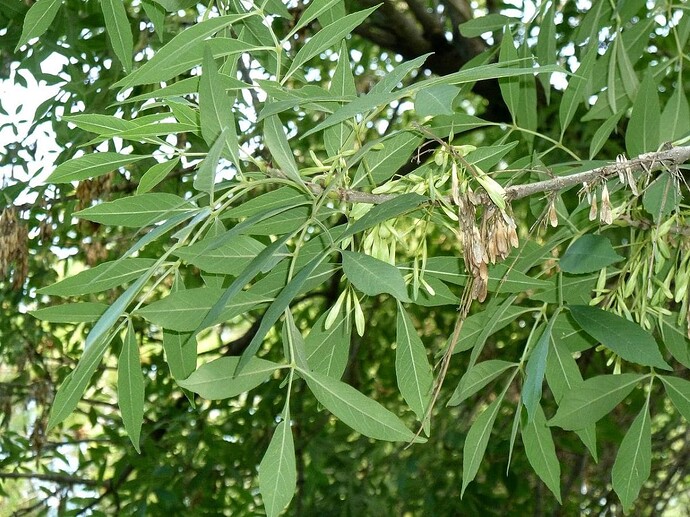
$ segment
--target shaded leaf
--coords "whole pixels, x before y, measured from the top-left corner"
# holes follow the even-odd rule
[[[362,253],[344,250],[341,252],[343,259],[343,270],[349,281],[359,290],[369,296],[375,296],[384,293],[390,294],[402,302],[410,302],[405,282],[401,273],[395,266]]]
[[[594,307],[582,305],[570,305],[570,311],[573,317],[583,330],[625,360],[642,365],[655,367],[666,370],[672,369],[664,360],[660,353],[658,345],[652,335],[633,322],[614,314]]]
[[[484,455],[497,414],[504,397],[502,395],[495,400],[479,415],[470,428],[467,434],[463,448],[463,467],[461,497],[469,484],[475,478]]]
[[[613,488],[619,497],[626,512],[630,510],[644,483],[649,477],[651,470],[651,426],[648,405],[647,403],[635,419],[622,441],[612,469],[612,482]]]
[[[630,157],[657,150],[660,143],[660,115],[661,111],[656,81],[651,71],[646,74],[639,87],[625,135],[626,149]]]
[[[268,517],[278,516],[290,502],[295,492],[297,477],[294,443],[291,430],[289,412],[278,425],[274,433],[268,448],[259,466],[259,487]]]
[[[415,438],[413,433],[408,429],[400,419],[377,402],[367,397],[349,385],[317,372],[301,371],[310,389],[321,404],[338,418],[357,432],[372,438],[387,441],[406,441],[425,442],[423,438],[419,437]]]
[[[621,261],[624,257],[616,253],[608,238],[601,235],[585,234],[570,245],[560,260],[559,265],[563,272],[574,274],[588,273],[598,271],[614,263]]]
[[[443,115],[452,115],[454,111],[452,105],[455,98],[461,90],[455,86],[442,84],[421,90],[415,95],[415,110],[420,117]]]
[[[667,394],[674,406],[687,422],[690,422],[690,381],[681,378],[668,376],[659,376],[663,383]]]
[[[534,409],[533,418],[522,418],[522,438],[527,458],[537,474],[562,505],[560,489],[560,465],[556,454],[554,442],[549,428],[546,424],[546,419],[541,406],[537,405]]]
[[[620,374],[618,375],[602,375],[588,379],[570,391],[566,392],[561,401],[556,415],[548,422],[550,426],[557,426],[569,430],[577,430],[582,429],[597,421],[607,414],[627,396],[631,393],[637,384],[644,379],[645,375],[635,374]]]
[[[518,367],[517,363],[494,359],[482,362],[475,365],[464,374],[450,399],[446,405],[450,406],[458,405],[497,378],[507,370]]]
[[[327,375],[336,379],[340,379],[346,368],[349,356],[352,321],[351,314],[346,314],[344,303],[329,329],[325,329],[325,322],[330,312],[325,312],[314,324],[305,341],[305,345],[309,367],[314,371]]]
[[[424,419],[428,405],[430,401],[433,382],[433,373],[427,357],[426,350],[409,316],[405,311],[401,303],[398,303],[396,341],[397,345],[395,365],[398,388],[404,399],[420,420]],[[428,427],[428,420],[423,423]]]
[[[38,309],[29,312],[32,316],[43,321],[54,323],[72,323],[91,322],[97,320],[105,311],[109,305],[97,302],[78,302],[76,303],[67,303],[55,306]]]
[[[281,366],[277,364],[260,358],[252,357],[240,373],[235,374],[240,358],[232,355],[232,357],[222,357],[202,365],[184,380],[176,380],[180,386],[199,395],[203,398],[210,400],[217,400],[235,397],[256,387],[266,381]]]
[[[137,452],[141,453],[139,444],[141,429],[144,417],[144,399],[145,395],[143,373],[141,367],[138,347],[133,326],[130,320],[118,363],[118,403],[121,413],[124,427]]]

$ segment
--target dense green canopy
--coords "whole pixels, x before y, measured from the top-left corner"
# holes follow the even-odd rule
[[[185,0],[0,0],[0,77],[21,86],[30,76],[42,87],[57,86],[60,94],[40,104],[26,139],[4,132],[0,147],[0,404],[0,506],[5,514],[89,515],[189,513],[193,515],[542,515],[609,514],[674,515],[689,504],[690,235],[686,162],[690,162],[690,109],[687,102],[690,19],[685,4],[634,0],[518,3],[417,0],[220,1],[203,4]],[[54,166],[35,172],[47,126],[61,151]]]

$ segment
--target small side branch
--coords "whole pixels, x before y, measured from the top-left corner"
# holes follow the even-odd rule
[[[81,478],[65,474],[51,474],[29,473],[7,472],[0,472],[0,479],[25,479],[56,483],[62,485],[80,485],[94,487],[100,487],[104,484],[93,479]]]

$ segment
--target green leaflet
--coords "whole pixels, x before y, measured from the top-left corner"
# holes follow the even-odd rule
[[[613,488],[621,500],[624,511],[629,512],[645,481],[649,478],[651,470],[651,426],[648,403],[648,399],[641,411],[635,419],[622,441],[612,469],[612,482]]]
[[[31,6],[29,10],[25,15],[22,33],[20,38],[15,48],[15,53],[22,46],[27,43],[30,39],[41,36],[50,26],[62,4],[62,0],[40,0]]]
[[[580,371],[569,349],[559,336],[554,324],[552,331],[552,347],[548,355],[545,375],[547,382],[555,400],[559,404],[566,393],[578,389],[583,381]],[[594,460],[598,461],[596,442],[596,428],[594,422],[586,427],[575,432],[590,451]],[[565,313],[559,313],[557,322],[565,319]]]
[[[208,251],[203,250],[207,243],[203,240],[187,247],[179,248],[172,253],[206,272],[226,274],[236,276],[241,273],[258,254],[266,247],[254,238],[244,235],[237,235],[219,247]],[[286,256],[283,252],[278,258],[283,258]]]
[[[625,360],[633,362],[641,365],[655,367],[666,370],[672,370],[661,355],[659,348],[653,336],[644,330],[638,325],[626,319],[609,312],[594,307],[583,305],[570,305],[569,309],[573,317],[583,330]]]
[[[259,486],[268,517],[277,517],[290,502],[296,490],[297,475],[294,443],[291,430],[289,412],[286,410],[283,420],[278,424],[264,456],[259,466]]]
[[[179,164],[179,157],[176,157],[171,160],[165,161],[152,166],[140,179],[136,194],[140,195],[148,192],[164,180],[169,173]]]
[[[312,37],[298,52],[283,79],[283,81],[287,80],[294,72],[302,68],[305,63],[325,50],[341,40],[352,32],[353,29],[361,24],[379,6],[375,6],[368,9],[354,13],[348,15],[323,28]]]
[[[138,277],[146,271],[156,263],[156,259],[138,258],[127,258],[103,263],[85,270],[49,286],[44,287],[38,290],[39,294],[63,296],[74,296],[99,292],[114,288]]]
[[[690,422],[690,381],[681,378],[668,376],[659,376],[664,385],[667,395],[675,407],[685,420]]]
[[[516,368],[519,363],[515,363],[496,359],[482,362],[475,365],[464,374],[450,399],[447,404],[449,406],[454,406],[458,405],[500,376],[506,371],[512,368]]]
[[[106,29],[112,47],[118,59],[127,73],[131,72],[132,67],[133,41],[132,33],[124,4],[122,0],[100,0],[101,7],[105,21]]]
[[[194,205],[180,197],[172,194],[162,193],[148,193],[135,196],[130,196],[99,204],[74,213],[77,217],[107,225],[141,228],[169,218],[176,215],[198,210]]]
[[[574,242],[566,251],[560,260],[559,265],[562,271],[573,274],[577,274],[588,273],[598,271],[614,263],[621,261],[624,257],[616,253],[609,240],[605,236],[590,234],[585,234]]]
[[[144,383],[139,354],[139,350],[131,320],[129,322],[118,364],[118,401],[125,429],[131,441],[137,452],[141,453],[139,444],[141,428],[144,416]]]
[[[330,312],[323,313],[312,327],[305,340],[305,346],[308,364],[312,371],[324,374],[336,379],[340,379],[345,371],[349,356],[352,325],[352,317],[350,313],[346,313],[344,303],[329,329],[325,329],[325,322]]]
[[[463,448],[463,467],[461,497],[463,496],[466,488],[475,478],[484,455],[497,414],[503,399],[503,394],[498,397],[479,415],[470,428],[467,434]]]
[[[184,380],[176,380],[180,386],[190,391],[198,394],[203,398],[210,400],[217,400],[235,397],[256,387],[266,381],[280,366],[276,363],[253,357],[249,361],[240,373],[235,374],[240,358],[233,355],[233,357],[223,357],[202,365]]]
[[[397,382],[401,394],[419,420],[423,420],[432,395],[433,373],[427,357],[427,352],[409,316],[399,301],[396,328],[396,358],[395,362]],[[423,422],[426,434],[429,435],[429,423],[428,419]]]
[[[201,323],[215,302],[222,294],[222,290],[203,287],[175,292],[138,310],[136,314],[163,328],[183,332],[195,330]],[[272,300],[257,296],[249,292],[239,292],[224,307],[223,311],[213,323],[224,321],[234,318],[271,301]]]
[[[416,436],[403,423],[399,418],[372,399],[367,397],[349,385],[317,372],[309,372],[300,370],[313,394],[322,405],[346,424],[356,431],[371,438],[388,441],[413,441],[419,443],[427,440]]]
[[[122,155],[118,153],[110,152],[100,152],[86,155],[66,161],[59,165],[47,179],[46,181],[52,183],[65,183],[97,177],[140,160],[151,157],[144,155]]]
[[[203,59],[203,73],[199,85],[199,103],[201,132],[206,143],[212,146],[207,157],[214,174],[217,163],[221,153],[229,158],[239,171],[240,163],[238,151],[239,146],[233,111],[233,98],[227,95],[216,64],[214,58],[214,53],[210,41],[204,48]],[[208,179],[203,183],[208,185]]]
[[[467,38],[472,38],[477,37],[487,32],[494,32],[502,29],[508,25],[515,24],[520,22],[519,18],[514,18],[499,14],[492,13],[461,23],[459,26],[460,33]]]
[[[607,414],[627,396],[628,396],[639,382],[647,377],[643,375],[630,373],[615,375],[601,375],[587,380],[566,393],[561,400],[557,413],[549,422],[549,426],[558,426],[564,429],[571,430],[583,429],[589,425],[594,423]]]
[[[530,355],[525,368],[525,378],[521,395],[523,402],[528,414],[528,422],[532,422],[536,411],[542,396],[542,386],[546,368],[547,358],[552,337],[552,330],[559,313],[558,309],[552,316],[540,336]]]
[[[657,87],[653,72],[649,71],[640,85],[635,100],[625,136],[626,149],[629,156],[634,157],[643,153],[657,150],[660,143],[660,123],[661,111]]]
[[[112,333],[106,337],[103,333],[89,346],[85,346],[84,351],[75,369],[68,375],[60,386],[51,407],[49,418],[47,425],[48,432],[67,418],[76,407],[114,335]]]
[[[343,259],[343,270],[349,281],[359,290],[369,296],[375,296],[384,293],[390,294],[400,301],[405,302],[410,302],[407,292],[407,288],[402,275],[398,269],[392,265],[365,254],[343,250],[341,252]]]
[[[79,302],[77,303],[67,303],[55,306],[38,309],[29,312],[32,316],[43,321],[54,323],[74,323],[91,322],[97,320],[105,311],[109,307],[105,304],[96,302]]]
[[[202,43],[219,30],[256,13],[247,13],[229,15],[208,19],[192,26],[178,34],[156,52],[152,58],[130,74],[113,85],[114,88],[125,89],[134,86],[165,81],[191,68],[201,62],[205,47]],[[213,56],[227,55],[252,50],[253,46],[241,41],[224,38],[217,38],[209,43]]]
[[[452,105],[454,100],[460,92],[460,88],[450,85],[442,85],[433,86],[427,89],[421,90],[415,95],[415,110],[418,116],[423,117],[441,115],[452,115],[454,112]]]
[[[522,418],[522,439],[528,460],[537,474],[556,497],[558,501],[562,504],[560,489],[560,467],[551,431],[546,423],[546,418],[540,405],[534,408],[533,418]]]

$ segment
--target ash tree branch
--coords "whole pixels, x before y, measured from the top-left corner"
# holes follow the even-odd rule
[[[0,472],[0,479],[26,479],[56,483],[62,485],[81,485],[93,487],[100,487],[105,484],[92,479],[77,477],[65,474],[51,474],[29,473],[5,472]]]
[[[690,160],[690,146],[683,146],[656,152],[645,153],[633,159],[596,168],[575,174],[557,177],[537,182],[510,186],[505,189],[507,201],[522,199],[540,193],[546,194],[556,192],[587,183],[594,183],[599,180],[605,180],[618,175],[619,171],[629,170],[634,174],[653,172],[665,168],[671,169],[676,168]],[[373,204],[381,204],[394,198],[399,194],[374,194],[352,189],[336,188],[330,190],[330,195],[340,201]],[[315,182],[306,182],[307,186],[314,195],[322,195],[327,188]],[[288,178],[282,171],[275,169],[270,169],[266,172],[269,176],[283,179]],[[487,204],[491,202],[485,193],[477,193],[482,203]],[[446,199],[451,202],[449,195]]]

